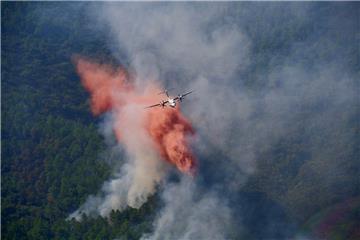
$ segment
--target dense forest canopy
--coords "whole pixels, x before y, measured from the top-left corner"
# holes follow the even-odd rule
[[[211,28],[226,25],[225,32],[241,29],[240,41],[245,46],[240,52],[247,56],[232,70],[233,74],[214,75],[212,81],[219,82],[217,89],[221,93],[222,82],[232,90],[226,99],[218,95],[206,102],[198,97],[191,104],[200,106],[183,106],[190,118],[209,151],[194,147],[199,159],[199,174],[195,181],[202,193],[210,189],[222,196],[218,202],[212,196],[185,198],[179,193],[178,199],[202,211],[198,216],[209,216],[208,223],[217,218],[223,221],[231,219],[223,236],[230,239],[288,239],[303,235],[309,238],[344,239],[357,239],[360,235],[360,167],[359,148],[360,144],[359,107],[359,3],[248,3],[206,3],[182,4],[187,8],[200,10],[205,6],[215,10],[217,19],[208,21],[204,35],[209,46],[215,42],[232,41],[218,38]],[[114,174],[113,165],[121,155],[114,155],[109,149],[109,144],[99,129],[103,118],[93,118],[89,106],[88,95],[81,85],[73,63],[74,56],[80,55],[113,65],[123,65],[132,70],[130,48],[142,44],[142,40],[128,39],[119,32],[120,40],[113,38],[114,22],[103,24],[95,10],[109,3],[64,2],[1,2],[1,98],[2,102],[1,141],[1,233],[2,239],[139,239],[146,236],[175,238],[180,235],[162,235],[157,224],[172,202],[168,194],[178,189],[159,186],[158,193],[154,195],[139,209],[127,208],[123,211],[112,211],[109,218],[85,216],[81,222],[65,219],[93,194],[97,194],[103,183]],[[167,78],[179,80],[178,86],[193,86],[186,83],[194,74],[191,64],[180,64],[169,72],[167,64],[179,62],[177,57],[166,59],[168,51],[154,51],[165,59],[158,64],[165,66],[159,74],[165,86],[173,84]],[[242,57],[230,52],[228,60],[218,59],[216,54],[216,50],[209,61],[196,67],[218,72],[228,68],[220,64],[219,70],[212,62],[229,62]],[[221,112],[204,119],[200,110],[212,106]],[[144,48],[162,48],[146,34],[142,38],[151,40]],[[208,209],[200,209],[204,203],[218,207],[219,214],[214,214]],[[176,183],[181,178],[178,173],[173,173],[168,181]],[[184,221],[191,221],[191,211],[184,210]],[[242,110],[239,117],[226,121],[236,112]],[[177,4],[166,3],[165,7],[177,9]],[[131,6],[119,3],[114,10]],[[241,167],[237,168],[238,158],[243,158]],[[212,132],[208,128],[221,129],[220,133]],[[246,108],[256,109],[246,116]],[[168,226],[170,234],[180,234]],[[246,166],[247,153],[252,162]],[[232,127],[222,127],[222,123],[229,123]],[[163,4],[157,3],[153,7],[161,8]],[[179,55],[184,53],[180,50],[173,50]],[[238,104],[241,108],[229,109]],[[229,80],[220,79],[227,75]]]

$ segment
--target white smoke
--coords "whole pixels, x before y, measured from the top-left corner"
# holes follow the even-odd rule
[[[194,121],[201,121],[203,117],[207,118],[206,126],[218,125],[216,128],[207,127],[203,129],[212,136],[219,136],[217,143],[222,144],[227,135],[229,123],[234,117],[227,114],[218,115],[214,112],[208,111],[212,104],[218,105],[217,102],[228,101],[229,105],[223,107],[223,111],[232,112],[231,105],[239,100],[236,93],[231,87],[224,87],[223,83],[217,84],[210,82],[209,78],[227,81],[237,70],[247,66],[247,55],[249,42],[245,35],[231,25],[208,28],[209,24],[222,18],[221,8],[208,7],[195,9],[186,4],[178,4],[170,6],[162,5],[157,8],[149,8],[143,4],[106,4],[102,6],[101,11],[97,8],[96,13],[100,20],[109,26],[114,37],[114,54],[125,51],[131,67],[135,69],[137,76],[135,84],[139,90],[145,85],[145,81],[159,80],[165,82],[170,81],[182,91],[195,89],[199,108],[193,109],[194,113],[191,117]],[[91,196],[82,207],[70,216],[80,219],[81,213],[107,216],[113,210],[122,210],[125,206],[139,207],[146,201],[147,197],[155,191],[155,186],[163,178],[165,166],[161,165],[159,158],[150,146],[151,142],[141,126],[141,117],[136,109],[128,109],[121,113],[121,124],[132,122],[133,129],[127,129],[123,138],[126,152],[126,162],[115,175],[114,179],[105,183],[99,196]],[[174,71],[184,73],[183,77],[176,80],[166,79],[166,75]],[[107,133],[111,132],[112,122],[105,122],[104,127]],[[212,97],[207,100],[198,96],[212,95]],[[245,168],[251,169],[251,164]],[[242,110],[247,111],[245,105]],[[191,82],[190,78],[197,79]]]
[[[229,84],[238,71],[245,68],[249,62],[248,54],[250,43],[246,35],[232,24],[216,24],[222,21],[224,8],[220,5],[204,5],[198,8],[187,4],[161,4],[150,7],[146,4],[105,4],[100,11],[98,7],[95,13],[101,21],[110,27],[113,38],[113,53],[121,60],[128,59],[130,67],[135,69],[137,75],[136,87],[141,89],[145,82],[155,80],[162,81],[162,85],[176,88],[176,94],[188,90],[195,90],[194,94],[188,96],[188,100],[197,103],[184,108],[199,132],[221,149],[226,149],[234,122],[247,118],[251,112],[250,102],[245,95],[239,95],[236,88]],[[165,184],[162,196],[165,204],[164,208],[154,224],[154,234],[142,237],[146,239],[224,239],[229,237],[229,233],[233,228],[231,211],[224,200],[214,191],[201,192],[193,180],[183,177],[179,184]],[[120,174],[111,181],[105,183],[103,189],[104,197],[91,197],[73,216],[79,217],[79,210],[89,215],[95,209],[96,214],[107,216],[113,208],[120,210],[127,206],[139,207],[154,190],[154,186],[159,182],[164,172],[158,171],[157,156],[147,148],[147,138],[143,133],[133,134],[139,129],[128,129],[125,146],[128,153],[126,165],[122,166]],[[254,157],[250,154],[243,154],[232,150],[227,152],[228,157],[236,162],[234,171],[240,170],[248,174],[254,170]],[[140,121],[135,111],[121,114],[127,118],[121,121]],[[209,147],[200,139],[196,146],[205,146],[204,151]],[[237,179],[243,181],[243,174],[238,174]],[[137,155],[131,157],[130,153]],[[144,164],[150,164],[150,168]],[[219,109],[221,113],[214,110]]]
[[[196,186],[193,180],[185,176],[181,180],[179,183],[173,184],[169,184],[165,189],[163,193],[163,198],[166,205],[155,222],[155,232],[151,235],[143,236],[142,240],[161,239],[177,239],[181,240],[194,239],[225,239],[229,238],[229,232],[231,220],[231,211],[224,201],[218,198],[217,194],[213,193],[199,194],[199,190]]]
[[[273,56],[265,60],[270,65],[262,67],[268,71],[256,70],[250,76],[256,79],[247,79],[241,75],[248,66],[262,66],[256,62],[264,59],[263,53],[253,56],[251,37],[246,35],[244,29],[250,26],[256,28],[257,24],[250,14],[259,14],[258,9],[252,6],[237,5],[236,12],[228,15],[232,5],[219,3],[199,3],[195,4],[181,3],[164,4],[160,3],[111,3],[97,7],[94,13],[103,24],[109,27],[112,38],[110,44],[115,56],[135,69],[138,76],[136,84],[140,89],[145,81],[162,80],[164,86],[175,87],[177,91],[195,90],[193,94],[189,95],[182,106],[184,112],[191,120],[201,137],[194,148],[201,155],[200,164],[214,169],[207,180],[219,179],[220,185],[236,194],[243,185],[248,176],[256,170],[256,153],[265,151],[282,137],[293,134],[299,121],[305,121],[303,133],[313,137],[309,141],[309,153],[319,159],[336,156],[344,149],[343,145],[350,145],[352,136],[339,116],[348,119],[356,92],[352,87],[353,76],[347,76],[339,65],[317,62],[310,68],[299,63],[299,59],[312,58],[312,52],[322,45],[322,37],[316,36],[307,40],[294,40],[287,56]],[[197,184],[188,179],[182,179],[179,184],[165,184],[162,195],[165,205],[154,224],[154,234],[142,237],[146,239],[224,239],[231,230],[225,227],[234,223],[224,197],[212,191],[200,193]],[[94,211],[105,216],[113,209],[120,209],[126,205],[139,206],[145,201],[147,194],[154,191],[153,184],[158,182],[163,171],[154,170],[162,167],[157,166],[155,155],[147,154],[155,158],[148,163],[154,169],[149,185],[144,185],[148,173],[142,156],[148,151],[137,145],[143,140],[129,138],[131,150],[137,155],[128,157],[127,162],[114,180],[104,184],[103,190],[106,197],[90,197],[80,210],[87,212]],[[285,8],[275,7],[268,10],[261,8],[264,19],[272,20],[277,14],[285,14],[281,21],[291,20],[304,21],[308,6],[300,7],[295,4]],[[334,162],[327,164],[329,171],[316,173],[323,180],[332,176],[331,171],[345,171]],[[261,90],[248,89],[245,83],[255,81],[261,84]],[[212,154],[214,149],[218,150],[224,158],[218,156],[214,161]],[[327,104],[321,111],[314,111],[317,105]],[[271,30],[276,24],[269,21],[266,25]],[[340,129],[335,139],[333,129]],[[324,136],[330,146],[324,146]],[[265,35],[270,30],[263,29]],[[221,171],[220,177],[215,177]],[[234,21],[227,20],[234,17]],[[283,194],[297,194],[291,192]]]
[[[119,111],[116,111],[111,114],[119,114],[121,119],[114,127],[123,129],[122,144],[124,148],[126,156],[126,161],[114,175],[113,179],[104,183],[101,192],[98,196],[90,196],[80,208],[69,216],[70,219],[74,218],[81,221],[82,214],[91,215],[100,215],[107,218],[112,210],[122,210],[126,207],[139,208],[146,202],[147,198],[155,192],[156,185],[160,183],[165,174],[166,164],[158,155],[149,136],[143,126],[142,107],[134,105],[128,105]],[[104,133],[109,133],[108,128],[105,124]],[[109,121],[109,126],[113,126],[113,122]]]
[[[159,76],[161,81],[178,82],[179,86],[183,86],[187,84],[190,78],[201,75],[217,77],[219,81],[227,81],[234,72],[248,65],[248,52],[249,42],[246,36],[233,25],[219,25],[223,17],[223,11],[227,9],[215,4],[204,4],[197,7],[186,3],[170,4],[155,4],[123,3],[121,4],[107,4],[103,6],[102,10],[96,9],[99,19],[109,26],[114,39],[113,43],[114,53],[125,52],[132,65],[140,76],[145,76],[144,80]],[[185,78],[171,79],[166,79],[166,74],[175,71],[181,72]]]
[[[100,12],[97,8],[96,14],[100,20],[110,27],[112,35],[113,51],[122,61],[121,57],[129,59],[131,65],[139,76],[138,86],[144,85],[144,81],[156,79],[163,82],[163,86],[174,87],[173,94],[179,93],[189,90],[194,90],[193,94],[188,96],[188,100],[197,104],[184,104],[184,111],[190,118],[198,131],[220,148],[226,150],[228,156],[242,172],[252,173],[255,167],[254,158],[249,146],[245,146],[246,151],[240,151],[238,147],[229,146],[229,140],[235,123],[248,119],[253,110],[251,105],[253,100],[246,94],[238,89],[234,84],[236,73],[246,68],[250,63],[249,53],[251,45],[248,37],[233,23],[223,23],[225,14],[229,11],[229,6],[214,3],[194,5],[185,3],[171,4],[122,4],[105,4]],[[126,52],[125,57],[119,53]]]

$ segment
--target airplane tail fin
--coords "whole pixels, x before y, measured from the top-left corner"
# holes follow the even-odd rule
[[[171,89],[167,89],[163,91],[158,93],[158,95],[162,94],[166,94],[167,97],[169,97],[168,91],[173,89],[175,88],[169,88]]]

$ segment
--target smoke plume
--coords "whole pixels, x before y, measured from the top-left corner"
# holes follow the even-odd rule
[[[359,175],[354,158],[355,123],[359,113],[356,107],[358,85],[354,84],[358,76],[357,54],[353,50],[357,18],[356,8],[346,4],[324,6],[316,3],[109,3],[90,8],[90,16],[109,30],[109,47],[114,57],[136,71],[136,77],[128,76],[127,72],[79,60],[77,67],[84,85],[92,95],[92,108],[94,115],[111,111],[111,125],[126,151],[126,162],[112,179],[104,184],[102,197],[90,197],[79,211],[99,213],[105,217],[111,209],[121,209],[127,205],[140,206],[164,177],[168,163],[174,164],[182,172],[192,172],[196,164],[188,147],[187,136],[192,135],[194,130],[178,109],[156,109],[141,111],[144,105],[158,103],[161,98],[155,94],[165,87],[174,87],[180,90],[195,90],[191,104],[184,104],[182,110],[191,121],[197,134],[194,150],[199,161],[196,179],[181,178],[179,183],[166,182],[160,195],[164,204],[155,221],[153,233],[142,237],[146,239],[285,239],[296,238],[296,230],[285,215],[305,217],[319,209],[356,192],[352,179]],[[315,202],[324,204],[316,207]]]
[[[128,161],[119,174],[112,180],[104,184],[103,190],[104,196],[89,197],[86,203],[70,217],[81,219],[81,213],[89,214],[96,213],[106,217],[112,209],[122,209],[127,206],[138,208],[144,203],[149,195],[154,193],[156,185],[163,179],[168,164],[175,165],[182,173],[193,174],[195,170],[195,159],[190,149],[187,138],[195,133],[189,122],[181,113],[178,105],[175,109],[165,108],[144,109],[144,106],[160,102],[161,98],[158,94],[162,89],[153,81],[149,81],[142,89],[137,89],[134,84],[135,79],[123,68],[115,68],[109,65],[99,64],[77,56],[74,61],[83,86],[91,94],[91,110],[95,116],[111,111],[112,119],[111,124],[117,140],[124,146]]]
[[[157,239],[181,239],[185,240],[190,239],[233,239],[234,236],[230,236],[232,218],[230,210],[225,201],[219,197],[215,192],[208,192],[204,194],[201,191],[196,185],[194,181],[185,175],[177,184],[172,183],[166,185],[163,195],[165,206],[155,223],[156,228],[154,233],[150,235],[144,235],[142,239],[144,240]]]

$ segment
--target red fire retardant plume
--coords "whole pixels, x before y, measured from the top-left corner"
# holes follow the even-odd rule
[[[146,88],[152,90],[145,93],[137,93],[132,83],[126,70],[119,68],[115,69],[111,66],[99,64],[82,58],[76,58],[74,61],[83,86],[91,94],[91,109],[94,115],[99,115],[105,112],[113,110],[117,112],[129,104],[139,104],[142,106],[151,105],[160,102],[161,98],[157,93],[161,91],[157,86],[149,84]],[[149,109],[145,109],[139,108],[139,111],[145,111],[138,115],[144,117],[144,127],[155,144],[156,149],[163,159],[173,164],[182,172],[192,174],[195,170],[195,159],[189,147],[186,137],[195,133],[189,121],[182,115],[178,106],[175,108],[165,108],[157,107]],[[122,128],[126,128],[126,124],[117,124],[121,119],[120,114],[115,114],[114,130],[118,141],[122,141]]]

